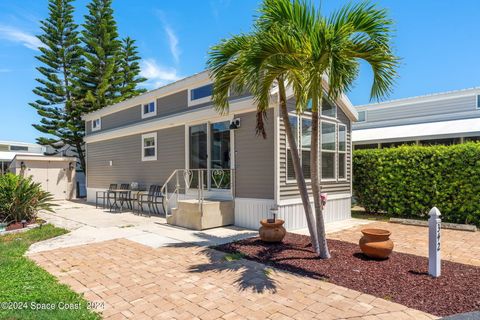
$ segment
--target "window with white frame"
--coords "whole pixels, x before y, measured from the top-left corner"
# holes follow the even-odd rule
[[[333,180],[337,177],[335,176],[336,170],[336,164],[335,166],[336,158],[337,143],[336,134],[336,124],[331,122],[321,121],[321,178],[324,180]]]
[[[154,133],[143,134],[142,136],[142,161],[148,161],[157,160],[157,133],[156,132]]]
[[[305,179],[310,179],[311,177],[310,163],[311,145],[311,138],[312,120],[307,117],[301,117],[290,115],[289,117],[292,128],[297,146],[299,150],[300,161]],[[287,144],[287,180],[295,180],[295,174],[294,170],[293,161],[288,143]]]
[[[211,97],[213,93],[213,84],[211,83],[206,85],[205,85],[195,88],[193,88],[189,90],[189,94],[188,105],[190,106],[207,102],[211,101]]]
[[[145,118],[151,117],[156,115],[156,104],[153,100],[153,102],[151,102],[143,104],[142,109],[142,119]]]
[[[91,124],[92,128],[91,127],[92,131],[96,131],[101,129],[101,119],[100,118],[92,120]]]
[[[337,116],[337,109],[336,105],[332,103],[327,99],[323,99],[321,114],[321,116],[333,118],[336,118]]]
[[[346,179],[347,177],[346,171],[347,167],[347,127],[344,125],[340,125],[339,123],[338,128],[338,179]]]
[[[365,122],[366,120],[366,111],[359,111],[358,114],[358,122]]]

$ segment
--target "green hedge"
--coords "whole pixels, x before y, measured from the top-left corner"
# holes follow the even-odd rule
[[[353,162],[353,185],[354,195],[359,205],[363,206],[367,212],[383,212],[395,217],[405,217],[426,219],[431,208],[435,206],[442,212],[442,220],[448,222],[474,224],[480,227],[480,143],[466,143],[452,146],[405,146],[387,149],[359,150],[354,151]]]

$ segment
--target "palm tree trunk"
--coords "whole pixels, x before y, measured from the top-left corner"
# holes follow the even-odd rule
[[[288,115],[286,93],[284,84],[282,80],[278,80],[279,92],[279,97],[280,111],[285,127],[286,134],[293,162],[294,170],[297,184],[300,194],[306,217],[307,223],[312,245],[315,252],[320,253],[318,240],[316,231],[315,230],[314,219],[307,188],[300,161],[297,145],[293,135],[291,126]]]
[[[315,216],[317,236],[319,244],[319,252],[320,258],[325,259],[330,258],[330,255],[325,233],[325,227],[321,199],[321,188],[319,174],[319,159],[320,155],[319,148],[319,110],[321,110],[322,93],[320,96],[313,99],[312,104],[312,121],[311,144],[311,152],[310,161],[312,194],[314,199]]]

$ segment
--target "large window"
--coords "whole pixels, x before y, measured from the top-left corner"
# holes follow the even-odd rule
[[[213,92],[213,84],[209,84],[207,85],[192,89],[190,92],[190,100],[196,100],[211,96]]]
[[[337,114],[336,105],[332,103],[327,99],[324,99],[322,104],[322,108],[321,115],[327,117],[336,118]]]
[[[11,145],[10,148],[11,151],[28,151],[28,147],[26,146],[21,146]]]
[[[337,141],[336,136],[336,124],[330,122],[322,121],[321,124],[321,175],[322,179],[335,179],[335,165],[336,145]]]
[[[156,103],[154,102],[151,102],[143,104],[142,111],[142,119],[145,118],[151,117],[156,115]]]
[[[156,132],[154,133],[143,134],[142,136],[142,161],[152,161],[157,160],[157,133]]]
[[[346,174],[347,162],[347,135],[346,126],[344,125],[338,125],[338,178],[341,179],[345,179],[347,178]]]
[[[290,115],[289,117],[292,128],[297,146],[299,150],[300,161],[305,179],[310,179],[311,177],[310,163],[311,145],[311,136],[312,122],[310,118],[305,117],[301,117]],[[287,180],[295,180],[295,176],[292,156],[291,155],[290,149],[287,145]]]

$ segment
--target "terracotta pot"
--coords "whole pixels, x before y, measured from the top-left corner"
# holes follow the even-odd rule
[[[373,258],[382,259],[386,259],[391,253],[393,249],[394,245],[393,241],[389,239],[390,234],[391,235],[390,231],[381,229],[362,229],[363,237],[360,239],[359,244],[362,252],[366,255]]]
[[[276,218],[275,222],[268,222],[266,218],[260,221],[262,226],[259,230],[259,235],[262,241],[269,242],[281,242],[285,236],[286,232],[285,228],[283,226],[285,220],[277,219]]]

